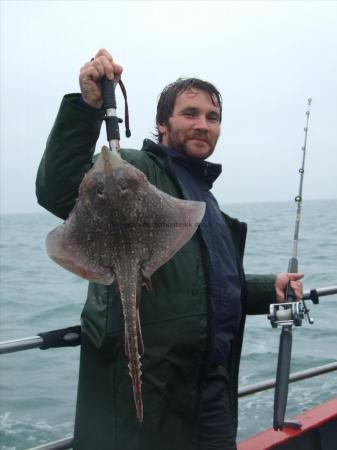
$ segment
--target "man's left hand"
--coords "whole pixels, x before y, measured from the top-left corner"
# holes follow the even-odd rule
[[[284,272],[277,275],[275,283],[275,286],[277,302],[283,302],[285,299],[285,290],[289,282],[294,292],[296,299],[301,299],[303,295],[303,285],[299,280],[303,278],[304,274],[302,273],[288,273]]]

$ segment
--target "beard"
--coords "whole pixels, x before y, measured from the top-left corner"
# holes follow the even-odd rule
[[[218,137],[211,139],[205,132],[196,130],[188,133],[185,133],[181,131],[173,130],[170,124],[168,122],[167,127],[168,132],[166,136],[166,145],[172,149],[176,151],[184,154],[192,158],[203,160],[209,157],[213,152],[217,143]],[[200,145],[195,141],[191,142],[193,139],[200,140]]]

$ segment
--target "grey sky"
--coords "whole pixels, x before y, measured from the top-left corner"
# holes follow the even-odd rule
[[[99,48],[106,47],[124,68],[123,78],[128,92],[132,135],[130,139],[122,138],[122,146],[140,148],[143,138],[152,136],[157,98],[163,86],[180,76],[196,76],[213,82],[222,93],[224,111],[221,137],[212,160],[223,164],[223,174],[213,189],[220,203],[290,200],[297,194],[299,179],[297,170],[301,164],[307,97],[313,98],[309,129],[304,190],[304,199],[337,198],[337,3],[333,1],[215,1],[149,1],[94,1],[1,1],[1,213],[40,211],[35,198],[35,179],[37,167],[62,97],[65,93],[78,92],[78,70]],[[119,96],[118,109],[123,117],[123,102]],[[99,145],[106,142],[105,131],[103,127]]]

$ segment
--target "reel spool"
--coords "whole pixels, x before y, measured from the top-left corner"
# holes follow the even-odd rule
[[[269,319],[273,328],[277,328],[279,324],[280,325],[290,325],[301,326],[302,322],[305,317],[306,309],[303,305],[302,301],[297,302],[288,302],[273,304],[270,305],[270,313],[267,318]]]

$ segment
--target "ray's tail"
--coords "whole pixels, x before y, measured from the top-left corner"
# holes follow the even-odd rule
[[[143,420],[143,409],[141,383],[141,365],[140,358],[144,351],[143,343],[140,329],[140,325],[137,304],[137,292],[139,292],[139,287],[137,281],[133,283],[133,277],[128,277],[126,283],[119,283],[119,287],[124,317],[125,339],[125,354],[129,361],[128,366],[132,382],[134,399],[136,410],[137,418],[141,424]]]
[[[133,338],[129,339],[130,332],[126,332],[126,354],[129,360],[128,366],[129,370],[129,375],[131,376],[133,388],[133,393],[136,411],[137,418],[141,424],[143,420],[143,407],[142,398],[141,383],[142,385],[141,376],[141,368],[140,355],[138,350],[137,333],[136,335],[136,339]]]

